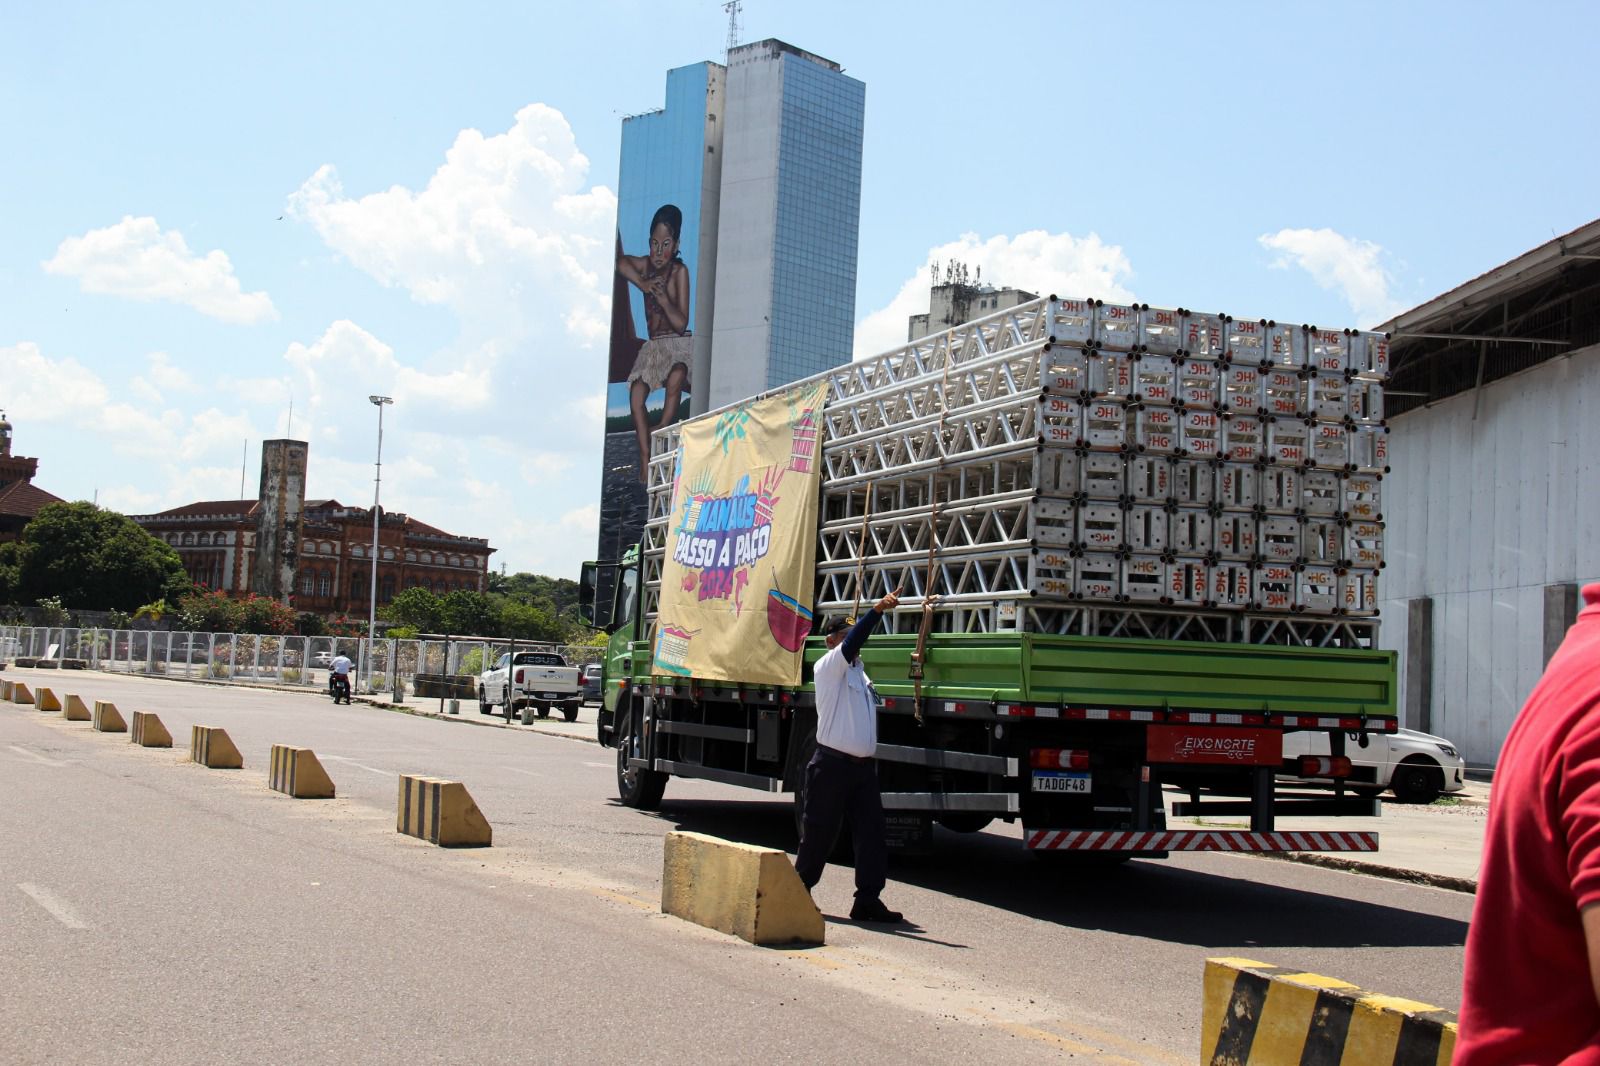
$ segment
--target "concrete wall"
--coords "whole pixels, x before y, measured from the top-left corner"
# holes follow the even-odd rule
[[[1407,708],[1407,724],[1425,725],[1458,744],[1470,765],[1493,766],[1509,729],[1577,605],[1570,588],[1600,579],[1600,358],[1600,347],[1590,347],[1484,387],[1480,402],[1471,391],[1392,419],[1391,474],[1383,480],[1387,567],[1380,582],[1382,646],[1401,652],[1401,692],[1426,704]],[[1411,606],[1423,597],[1432,601],[1427,611]],[[1431,634],[1409,630],[1427,625],[1431,610]]]
[[[305,499],[308,447],[306,442],[290,440],[263,440],[257,529],[249,589],[258,595],[284,601],[293,592]]]

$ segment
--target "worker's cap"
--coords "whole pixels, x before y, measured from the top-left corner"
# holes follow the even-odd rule
[[[823,636],[828,637],[847,630],[852,626],[851,620],[844,616],[840,615],[832,617],[825,621],[821,631]]]

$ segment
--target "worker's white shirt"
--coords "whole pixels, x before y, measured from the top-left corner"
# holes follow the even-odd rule
[[[336,674],[342,674],[350,672],[353,666],[352,661],[348,658],[341,655],[332,660],[330,667],[331,671]]]
[[[875,755],[876,745],[876,702],[870,681],[858,657],[853,665],[844,658],[841,646],[828,651],[816,665],[814,672],[818,721],[817,744],[851,755],[866,757]]]

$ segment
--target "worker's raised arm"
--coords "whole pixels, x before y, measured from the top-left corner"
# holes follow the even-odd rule
[[[843,656],[847,662],[854,663],[867,638],[876,627],[883,614],[893,609],[898,605],[900,588],[896,589],[881,599],[855,623],[846,636],[841,646]]]

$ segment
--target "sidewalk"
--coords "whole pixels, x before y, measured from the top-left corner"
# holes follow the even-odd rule
[[[1271,857],[1343,869],[1470,893],[1475,892],[1487,819],[1490,787],[1486,782],[1468,781],[1465,789],[1435,804],[1422,806],[1399,803],[1385,798],[1379,817],[1305,818],[1279,819],[1278,829],[1367,831],[1379,833],[1379,849],[1376,854],[1322,853],[1285,853]],[[1171,826],[1244,828],[1247,824],[1243,819],[1209,817],[1204,819],[1168,818]]]

